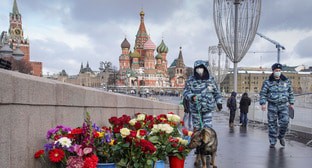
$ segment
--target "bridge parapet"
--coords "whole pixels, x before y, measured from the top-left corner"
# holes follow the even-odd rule
[[[58,81],[23,74],[16,72],[0,69],[0,148],[0,167],[21,168],[26,168],[30,167],[35,168],[40,167],[39,163],[33,159],[33,155],[37,150],[42,148],[45,142],[45,137],[46,131],[58,125],[64,125],[72,127],[80,126],[83,121],[86,112],[90,112],[92,121],[101,126],[109,124],[107,119],[113,116],[120,116],[123,114],[132,115],[137,112],[142,112],[155,115],[171,111],[182,116],[183,108],[177,105],[130,96],[108,92],[96,89],[69,84]]]

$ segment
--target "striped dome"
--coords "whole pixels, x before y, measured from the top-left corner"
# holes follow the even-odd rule
[[[158,59],[162,59],[162,58],[161,54],[158,53],[155,58]]]
[[[151,40],[150,37],[145,43],[143,48],[146,50],[155,50],[156,46]]]
[[[168,48],[165,44],[163,40],[162,40],[161,44],[157,47],[157,52],[160,53],[168,53]]]

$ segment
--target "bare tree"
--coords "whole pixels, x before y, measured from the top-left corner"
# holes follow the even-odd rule
[[[16,71],[27,74],[32,74],[33,69],[32,68],[31,64],[23,59],[22,60],[18,60],[14,59],[11,55],[11,57],[5,57],[4,59],[10,62],[11,62],[11,70]]]

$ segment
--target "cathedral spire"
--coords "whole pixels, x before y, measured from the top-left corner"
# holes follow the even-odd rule
[[[143,49],[143,47],[144,43],[148,40],[149,36],[148,35],[145,27],[144,20],[145,13],[144,12],[142,8],[142,11],[140,13],[140,23],[139,28],[136,35],[135,46],[136,49]]]
[[[182,47],[180,47],[180,50],[179,55],[177,61],[177,65],[175,66],[180,67],[184,67],[185,66],[184,63],[182,53]]]

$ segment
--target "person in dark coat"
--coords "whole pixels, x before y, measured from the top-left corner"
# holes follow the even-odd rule
[[[245,92],[242,96],[239,104],[240,106],[239,105],[240,111],[240,120],[242,124],[241,126],[244,127],[246,127],[248,122],[248,119],[247,114],[249,110],[249,107],[251,103],[251,99],[249,98],[247,93]]]
[[[232,129],[234,127],[234,123],[235,115],[237,107],[236,97],[237,93],[236,92],[232,92],[231,95],[231,96],[232,97],[228,98],[227,107],[228,107],[230,111],[229,125]]]

